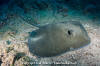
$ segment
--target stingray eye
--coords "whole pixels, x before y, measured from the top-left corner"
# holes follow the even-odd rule
[[[73,30],[68,30],[68,35],[72,35]]]

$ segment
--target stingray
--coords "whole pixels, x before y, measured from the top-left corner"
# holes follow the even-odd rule
[[[77,49],[87,45],[90,43],[90,39],[87,32],[86,31],[82,24],[79,22],[69,21],[71,22],[65,22],[53,23],[49,24],[39,27],[39,29],[32,31],[29,36],[28,43],[29,51],[34,55],[41,57],[50,57],[59,55],[69,51],[71,51],[71,47],[73,49]]]

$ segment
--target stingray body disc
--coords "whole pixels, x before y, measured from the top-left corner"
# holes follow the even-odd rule
[[[28,42],[29,51],[33,54],[41,57],[47,57],[56,56],[60,54],[64,53],[71,50],[69,49],[71,48],[76,49],[84,46],[90,43],[90,39],[84,27],[78,22],[62,22],[58,23],[54,23],[46,25],[45,25],[34,31],[32,31],[29,37]]]

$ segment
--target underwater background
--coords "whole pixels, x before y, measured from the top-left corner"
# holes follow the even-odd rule
[[[26,65],[28,66],[32,66],[36,63],[32,63],[32,62],[36,61],[41,62],[45,61],[44,62],[48,63],[48,66],[53,66],[55,61],[56,62],[62,63],[67,63],[67,65],[75,64],[77,66],[100,66],[100,1],[98,0],[0,0],[0,62],[1,66],[7,66],[11,65],[18,66],[22,66]],[[87,31],[91,39],[91,41],[90,45],[87,46],[78,50],[72,51],[64,54],[60,56],[48,58],[38,58],[30,53],[27,47],[27,40],[30,33],[32,31],[38,28],[37,25],[43,25],[54,22],[61,22],[64,21],[80,21]],[[37,63],[36,66],[44,66],[44,64],[38,65]],[[31,65],[30,63],[31,62]]]

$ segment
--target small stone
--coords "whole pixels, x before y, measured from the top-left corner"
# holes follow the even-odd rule
[[[11,41],[8,40],[6,41],[8,45],[11,44]]]

